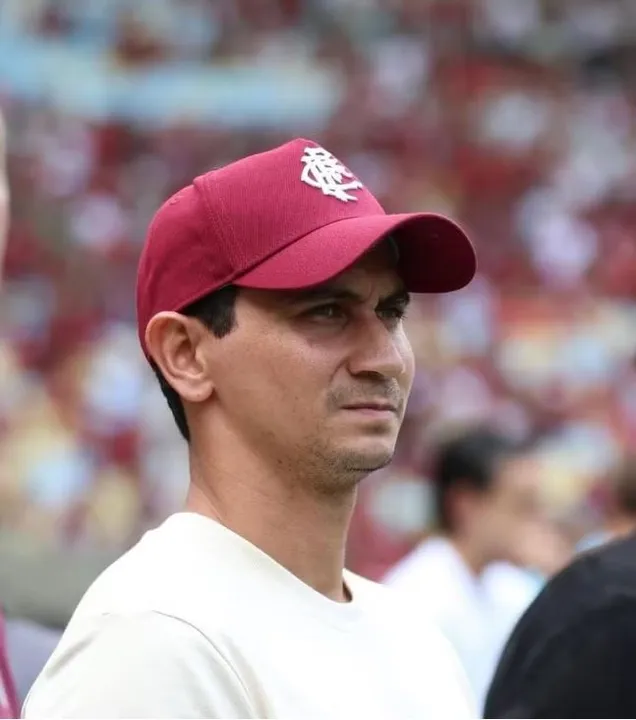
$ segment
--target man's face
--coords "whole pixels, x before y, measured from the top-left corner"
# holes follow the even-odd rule
[[[218,422],[260,456],[281,467],[287,466],[296,475],[305,475],[322,492],[330,494],[354,485],[366,474],[387,464],[391,460],[414,374],[414,359],[401,319],[408,302],[389,247],[380,246],[335,280],[309,291],[289,292],[241,290],[237,300],[235,329],[220,340],[209,338],[215,389],[211,409],[213,425]]]
[[[532,526],[541,519],[541,501],[539,481],[539,474],[535,460],[529,455],[520,455],[503,459],[497,464],[495,477],[490,490],[479,494],[475,500],[473,519],[473,531],[475,539],[483,549],[484,553],[493,560],[501,560],[512,559],[521,538],[527,528]]]

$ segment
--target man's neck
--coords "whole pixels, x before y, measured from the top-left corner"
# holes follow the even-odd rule
[[[320,498],[299,483],[295,486],[270,473],[264,473],[260,464],[258,473],[255,467],[246,467],[245,457],[239,467],[211,463],[200,457],[191,457],[191,482],[185,509],[210,517],[219,522],[257,547],[308,585],[327,597],[336,601],[344,601],[348,599],[343,580],[346,540],[351,516],[355,502],[355,490],[340,498]]]

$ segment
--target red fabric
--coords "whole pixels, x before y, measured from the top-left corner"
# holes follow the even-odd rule
[[[13,679],[8,660],[5,638],[5,623],[3,614],[0,611],[0,718],[18,718],[20,713],[17,695]]]
[[[229,283],[268,289],[296,289],[322,283],[343,271],[375,243],[392,231],[400,250],[401,268],[407,288],[415,292],[443,292],[459,289],[472,280],[476,267],[475,252],[464,231],[445,217],[431,214],[387,215],[376,199],[353,175],[336,172],[335,188],[320,187],[320,179],[302,163],[306,150],[320,147],[310,140],[296,139],[272,150],[250,156],[199,177],[167,201],[153,218],[139,265],[137,283],[137,305],[140,341],[145,350],[144,334],[149,320],[159,311],[175,311]],[[336,197],[340,182],[348,184],[347,197]],[[300,181],[304,171],[309,182]]]

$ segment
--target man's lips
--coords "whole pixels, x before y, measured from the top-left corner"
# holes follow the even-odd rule
[[[350,404],[343,406],[343,409],[347,410],[374,413],[397,413],[397,406],[387,401],[365,401],[362,402]]]

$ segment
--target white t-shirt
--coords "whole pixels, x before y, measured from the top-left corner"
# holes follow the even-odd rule
[[[24,717],[321,718],[467,718],[476,716],[464,675],[451,647],[434,626],[414,625],[415,611],[395,592],[352,574],[344,575],[353,601],[339,604],[313,590],[252,544],[216,522],[196,514],[178,513],[144,536],[140,542],[99,577],[81,601],[61,641],[28,696],[23,711]]]
[[[509,635],[520,616],[535,597],[541,585],[531,575],[507,563],[493,563],[479,576],[475,576],[449,541],[443,538],[432,538],[424,541],[390,570],[384,579],[385,584],[409,594],[417,602],[423,622],[434,622],[451,642],[466,672],[479,707],[483,707],[487,691],[502,650]]]

